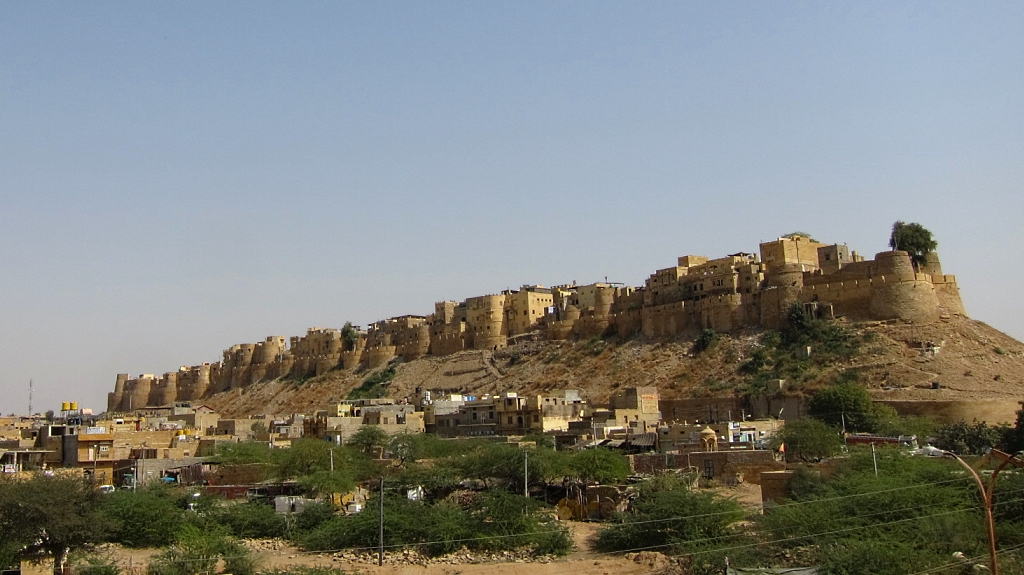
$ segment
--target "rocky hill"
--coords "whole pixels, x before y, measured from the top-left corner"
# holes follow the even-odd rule
[[[1024,395],[1024,344],[982,323],[955,314],[925,325],[899,320],[859,323],[836,322],[848,342],[847,350],[838,354],[821,353],[812,344],[809,358],[782,355],[773,360],[776,365],[754,369],[768,346],[764,330],[749,330],[716,337],[709,349],[695,353],[693,336],[657,342],[640,337],[625,340],[593,338],[580,341],[545,341],[537,334],[520,335],[499,351],[465,351],[442,357],[430,357],[370,371],[337,369],[309,380],[279,379],[217,394],[202,400],[228,418],[255,414],[308,413],[349,397],[356,390],[399,398],[411,396],[416,388],[479,394],[515,391],[523,394],[542,393],[557,389],[580,389],[589,400],[600,403],[621,387],[656,385],[664,398],[722,397],[764,391],[758,387],[767,377],[787,376],[787,394],[800,395],[840,378],[859,381],[871,390],[876,399],[892,403],[900,412],[933,415],[946,419],[983,419],[990,422],[1010,421]]]

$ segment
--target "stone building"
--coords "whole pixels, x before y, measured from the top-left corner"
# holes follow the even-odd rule
[[[378,368],[399,357],[410,360],[428,355],[443,356],[466,350],[497,350],[507,346],[510,337],[535,332],[553,340],[595,337],[613,333],[626,338],[639,332],[650,338],[670,338],[710,329],[723,333],[751,327],[778,328],[784,325],[789,309],[796,303],[825,318],[844,316],[852,320],[906,320],[929,323],[944,314],[965,314],[955,276],[944,274],[937,253],[927,254],[925,264],[916,267],[906,251],[886,251],[868,260],[840,244],[819,243],[801,235],[760,243],[758,254],[741,252],[715,259],[694,255],[679,256],[675,266],[658,269],[639,288],[610,283],[574,284],[546,288],[537,284],[457,301],[439,301],[429,316],[405,315],[378,321],[364,331],[354,328],[346,334],[334,328],[310,328],[303,337],[272,336],[254,344],[237,344],[224,351],[221,362],[187,366],[160,376],[119,374],[107,401],[109,412],[129,412],[146,406],[164,406],[284,376],[311,377],[336,369]]]

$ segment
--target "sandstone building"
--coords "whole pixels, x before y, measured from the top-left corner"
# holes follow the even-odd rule
[[[639,288],[607,283],[553,286],[523,285],[521,289],[435,304],[433,313],[426,316],[405,315],[378,321],[362,331],[311,327],[303,337],[272,336],[254,344],[238,344],[224,351],[220,362],[184,367],[160,376],[119,374],[108,398],[108,411],[116,412],[199,399],[215,393],[285,376],[310,377],[335,369],[376,368],[400,357],[408,361],[427,355],[443,356],[466,350],[495,350],[505,347],[513,336],[537,332],[550,339],[586,338],[612,333],[625,337],[640,333],[651,338],[669,338],[706,329],[725,332],[751,327],[777,328],[783,325],[788,310],[796,303],[821,316],[866,320],[903,319],[921,323],[934,321],[942,314],[965,314],[955,276],[944,275],[937,254],[928,253],[925,264],[916,267],[906,251],[887,251],[867,260],[843,245],[819,243],[796,235],[760,244],[758,253],[738,253],[715,259],[692,255],[679,257],[675,266],[657,270]]]

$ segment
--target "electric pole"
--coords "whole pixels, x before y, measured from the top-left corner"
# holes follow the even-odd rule
[[[380,481],[379,508],[379,538],[378,561],[378,566],[383,566],[384,544],[384,479],[382,476]]]
[[[524,496],[529,498],[529,490],[528,486],[529,482],[528,477],[528,456],[529,452],[525,450],[524,455]]]

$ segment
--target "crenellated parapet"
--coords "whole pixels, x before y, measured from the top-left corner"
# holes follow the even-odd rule
[[[183,367],[162,376],[117,374],[114,391],[108,394],[108,411],[123,411],[189,400],[282,377],[313,377],[336,369],[353,370],[379,367],[398,359],[409,361],[429,355],[442,356],[469,350],[496,350],[507,346],[510,337],[538,331],[552,341],[615,334],[626,338],[638,333],[650,338],[672,338],[706,329],[727,332],[756,327],[775,329],[785,326],[791,306],[799,303],[828,317],[844,316],[854,320],[903,320],[929,323],[944,314],[966,315],[955,276],[944,274],[937,253],[926,254],[923,265],[915,265],[907,251],[886,251],[868,260],[841,244],[823,244],[798,235],[760,244],[760,254],[742,252],[715,259],[693,255],[679,257],[675,266],[657,270],[638,288],[610,283],[568,284],[547,288],[537,285],[456,301],[438,301],[431,316],[404,315],[374,322],[365,330],[310,327],[302,337],[270,336],[259,342],[233,345],[224,351],[220,362]]]

